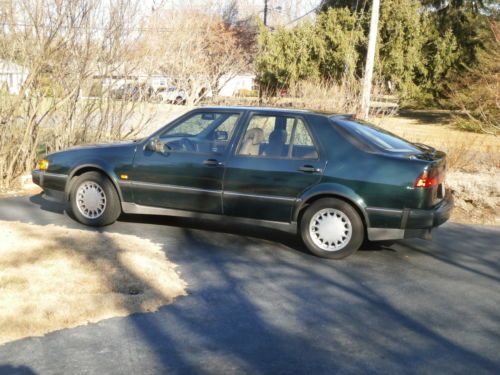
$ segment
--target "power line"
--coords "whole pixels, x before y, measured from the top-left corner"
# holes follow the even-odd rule
[[[106,31],[113,30],[115,27],[97,27],[75,26],[65,26],[63,25],[58,28],[65,29],[85,30],[98,31]],[[163,27],[155,28],[146,28],[123,28],[122,31],[152,31],[157,32],[155,31],[162,32],[178,32],[180,29],[167,28]],[[42,27],[45,25],[37,25],[25,23],[16,23],[0,22],[0,26],[26,27]]]
[[[309,11],[302,15],[292,20],[286,24],[284,25],[286,26],[290,25],[296,22],[314,12],[320,9],[325,1],[326,0],[322,0],[319,5],[315,7]]]

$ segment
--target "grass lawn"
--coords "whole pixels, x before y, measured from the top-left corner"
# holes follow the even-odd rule
[[[177,297],[185,294],[186,285],[175,270],[175,265],[168,261],[161,246],[135,236],[70,229],[52,225],[44,226],[14,222],[0,222],[0,324],[0,344],[26,337],[42,335],[52,331],[74,327],[108,318],[128,315],[132,313],[155,311],[161,306],[170,303]]]

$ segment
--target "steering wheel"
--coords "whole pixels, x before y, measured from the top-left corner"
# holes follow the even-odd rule
[[[188,138],[182,138],[180,141],[180,146],[183,151],[196,151],[196,143],[191,140]]]

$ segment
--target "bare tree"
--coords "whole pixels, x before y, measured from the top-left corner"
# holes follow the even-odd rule
[[[227,79],[247,69],[248,63],[246,50],[241,45],[237,28],[225,22],[222,16],[208,14],[193,10],[185,9],[174,11],[165,9],[155,13],[148,21],[146,31],[138,46],[137,55],[146,56],[147,66],[151,71],[157,69],[170,78],[172,84],[187,91],[189,104],[193,104],[202,99],[205,93],[212,91],[217,92],[223,77]]]
[[[105,67],[100,76],[111,76],[121,65],[134,66],[130,51],[135,42],[140,36],[138,17],[139,0],[17,0],[1,7],[0,13],[0,58],[22,66],[28,74],[18,94],[1,93],[0,102],[0,188],[9,187],[18,175],[31,168],[41,147],[47,150],[56,150],[77,144],[86,143],[108,138],[121,138],[130,134],[132,127],[126,125],[133,111],[134,103],[110,100],[106,92],[101,92],[97,99],[88,100],[84,96],[96,82],[95,78],[100,66]]]

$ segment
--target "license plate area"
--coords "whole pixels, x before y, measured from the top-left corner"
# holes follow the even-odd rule
[[[437,196],[438,199],[443,199],[445,196],[445,187],[444,183],[440,183],[438,187]]]

